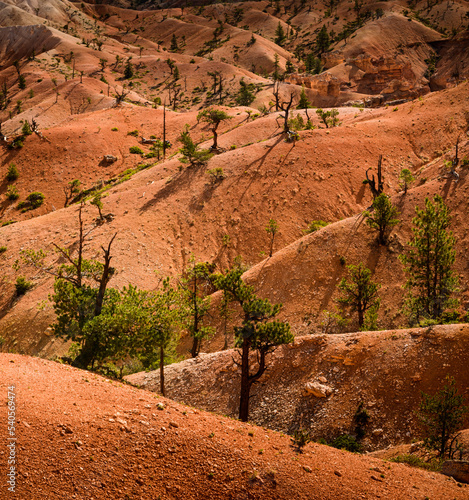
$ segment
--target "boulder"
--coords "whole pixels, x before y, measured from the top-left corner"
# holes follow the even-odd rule
[[[310,381],[305,384],[305,389],[307,394],[312,395],[318,398],[325,398],[329,396],[333,393],[333,389],[331,387],[321,383],[317,381]]]
[[[106,163],[110,164],[116,162],[118,158],[116,156],[110,155],[104,155],[103,160]]]
[[[441,472],[446,475],[453,477],[457,481],[463,483],[469,484],[469,461],[448,460],[443,463]]]

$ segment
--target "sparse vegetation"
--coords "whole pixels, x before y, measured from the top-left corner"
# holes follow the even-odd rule
[[[24,212],[36,209],[40,207],[43,203],[45,199],[45,195],[42,193],[37,191],[32,193],[27,196],[26,200],[18,204],[17,208]]]
[[[33,287],[33,286],[32,282],[28,281],[24,276],[19,276],[16,280],[15,286],[16,292],[16,294],[18,297],[23,295]]]
[[[8,182],[13,182],[19,178],[19,171],[15,164],[13,163],[11,163],[8,168],[6,178]]]

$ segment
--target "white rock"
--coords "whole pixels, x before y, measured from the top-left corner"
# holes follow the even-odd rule
[[[319,398],[323,398],[327,397],[332,394],[333,390],[332,388],[326,385],[320,383],[320,382],[315,381],[313,382],[307,382],[305,385],[305,389],[307,393]]]

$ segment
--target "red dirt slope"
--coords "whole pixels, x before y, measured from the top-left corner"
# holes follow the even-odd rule
[[[264,429],[195,410],[158,397],[148,392],[124,386],[80,370],[38,359],[1,353],[0,360],[2,401],[7,401],[7,386],[16,385],[16,423],[17,483],[15,495],[8,492],[5,480],[1,482],[0,497],[25,500],[86,499],[151,500],[160,499],[306,499],[348,499],[431,500],[467,499],[468,489],[443,476],[337,450],[316,444],[307,445],[304,453],[299,455],[291,448],[289,438]],[[0,462],[3,472],[7,454],[6,446],[0,448]],[[6,404],[1,404],[0,418],[6,422]]]

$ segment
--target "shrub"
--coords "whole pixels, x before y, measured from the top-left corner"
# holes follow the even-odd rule
[[[26,280],[26,278],[22,276],[18,277],[15,284],[16,292],[17,296],[19,296],[23,295],[29,290],[33,287],[33,286],[32,282]]]
[[[291,439],[293,443],[297,448],[300,453],[302,453],[305,445],[312,441],[311,435],[310,432],[304,429],[297,429],[299,430],[295,430],[293,435]]]
[[[12,162],[8,168],[7,176],[6,177],[9,182],[12,182],[18,179],[19,175],[19,172],[15,164],[13,163]]]
[[[0,246],[0,254],[2,254],[6,252],[7,251],[7,247],[5,246]]]
[[[360,452],[361,448],[360,443],[356,439],[356,438],[350,435],[345,434],[340,436],[339,436],[333,441],[331,445],[336,448],[346,450],[352,452]]]
[[[7,190],[6,195],[8,200],[13,201],[17,200],[19,197],[19,192],[16,186],[10,185]]]
[[[144,153],[142,149],[138,146],[133,146],[129,148],[129,152],[132,154],[139,154],[143,155]]]
[[[137,137],[139,136],[139,132],[136,128],[135,130],[131,131],[128,132],[127,135]]]
[[[399,455],[395,457],[389,459],[390,462],[399,463],[403,463],[413,467],[421,468],[427,470],[435,471],[439,471],[440,467],[439,463],[434,461],[432,462],[425,462],[420,458],[414,455],[410,454],[406,454],[402,455]]]
[[[223,168],[219,167],[216,168],[207,170],[208,175],[209,175],[212,182],[213,183],[223,180],[225,177],[223,170]]]
[[[30,125],[28,121],[25,121],[22,127],[22,134],[23,136],[27,136],[32,135],[33,132],[32,131]]]
[[[322,228],[327,226],[329,223],[326,222],[321,220],[313,220],[308,226],[306,230],[302,231],[306,234],[309,234],[317,231]]]
[[[319,118],[324,124],[327,128],[332,128],[340,125],[340,122],[338,117],[339,113],[337,109],[333,109],[328,111],[324,111],[324,110],[320,108],[316,110],[316,112]]]
[[[27,211],[36,209],[42,205],[46,196],[40,192],[34,192],[29,194],[25,201],[19,203],[17,208],[22,210],[23,213]]]
[[[112,131],[116,132],[117,130],[118,132],[118,128],[116,127],[112,127],[111,130]],[[138,131],[137,134],[138,136]]]

